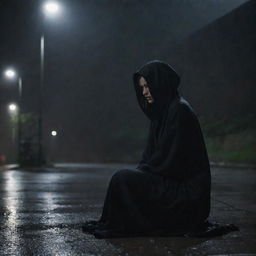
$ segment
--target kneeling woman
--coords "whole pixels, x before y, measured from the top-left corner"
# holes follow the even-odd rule
[[[84,232],[92,233],[97,237],[115,237],[145,235],[182,235],[190,233],[205,225],[210,212],[210,194],[211,180],[209,163],[206,148],[198,120],[194,111],[186,100],[179,96],[177,89],[179,84],[179,76],[168,64],[158,61],[153,61],[140,68],[133,77],[136,94],[140,107],[150,120],[150,129],[146,148],[141,161],[135,170],[120,170],[113,175],[109,185],[100,221],[88,221],[83,227]]]

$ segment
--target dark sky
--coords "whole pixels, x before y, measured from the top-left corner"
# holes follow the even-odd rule
[[[122,143],[122,139],[132,133],[144,139],[146,132],[147,121],[138,107],[134,95],[131,78],[134,71],[145,62],[154,59],[168,60],[174,49],[190,35],[246,2],[246,0],[165,0],[151,1],[143,0],[139,1],[129,0],[69,0],[58,1],[62,4],[62,14],[54,19],[44,19],[40,9],[44,1],[34,0],[0,0],[0,27],[1,31],[0,48],[0,73],[8,66],[12,66],[16,68],[23,78],[24,86],[23,108],[28,112],[35,111],[37,107],[37,94],[40,81],[39,50],[40,34],[44,31],[46,41],[44,98],[44,130],[45,142],[49,139],[49,130],[56,129],[59,133],[59,148],[64,149],[61,158],[69,158],[76,161],[86,159],[91,159],[96,152],[100,155],[109,148],[113,140],[117,143]],[[0,136],[6,134],[4,122],[8,121],[5,107],[8,102],[15,100],[17,92],[13,83],[7,82],[2,76],[0,80],[0,102],[2,123]],[[134,146],[131,142],[131,151]],[[84,156],[85,151],[88,157]]]

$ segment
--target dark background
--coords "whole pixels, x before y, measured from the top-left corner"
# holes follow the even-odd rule
[[[23,108],[25,113],[36,113],[38,106],[38,90],[40,83],[40,34],[44,31],[46,43],[45,66],[45,84],[43,90],[43,123],[44,145],[49,160],[62,162],[109,161],[137,161],[144,146],[148,128],[148,121],[139,108],[136,100],[132,82],[132,74],[145,62],[155,59],[166,61],[172,65],[181,76],[180,93],[189,101],[199,115],[212,160],[219,159],[214,153],[219,145],[227,150],[231,148],[241,152],[241,143],[248,150],[250,156],[254,155],[255,145],[252,139],[255,129],[255,105],[256,91],[255,87],[256,35],[255,31],[256,19],[256,1],[236,0],[161,0],[155,1],[139,0],[87,0],[58,1],[62,4],[62,14],[54,19],[47,19],[42,15],[41,8],[43,1],[29,0],[0,0],[0,25],[1,29],[0,52],[0,69],[1,75],[6,67],[13,66],[23,78]],[[11,123],[7,108],[7,103],[17,101],[17,87],[14,82],[6,81],[2,74],[0,78],[0,153],[5,154],[9,163],[16,160],[16,148],[11,139]],[[56,130],[59,135],[53,138],[50,134],[50,130]],[[244,132],[248,130],[246,143]]]

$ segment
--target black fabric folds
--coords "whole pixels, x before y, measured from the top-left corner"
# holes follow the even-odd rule
[[[153,61],[140,68],[133,76],[134,85],[139,105],[150,120],[150,129],[146,147],[141,160],[137,168],[132,170],[126,169],[117,171],[112,177],[108,188],[100,221],[86,223],[83,228],[84,232],[91,233],[100,238],[112,237],[162,235],[180,235],[197,234],[200,230],[201,237],[210,225],[207,220],[209,215],[210,209],[211,176],[208,157],[201,129],[196,115],[189,103],[178,94],[178,88],[180,79],[176,72],[166,63],[158,61]],[[153,104],[148,104],[142,94],[142,88],[137,84],[141,75],[145,78],[154,100]]]

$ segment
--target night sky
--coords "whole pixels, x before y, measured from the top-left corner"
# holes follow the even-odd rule
[[[45,82],[43,90],[43,125],[44,143],[49,155],[52,154],[55,161],[101,161],[106,160],[113,161],[120,152],[120,144],[128,161],[136,158],[143,147],[147,131],[148,120],[144,117],[137,104],[131,78],[136,69],[146,62],[155,59],[167,61],[172,65],[182,74],[184,70],[182,61],[176,56],[172,58],[178,50],[191,36],[232,11],[248,1],[244,0],[161,0],[155,1],[143,0],[139,1],[129,0],[63,0],[58,2],[62,5],[60,16],[49,19],[43,16],[41,8],[44,1],[34,0],[0,0],[0,24],[1,28],[0,51],[0,71],[2,75],[6,67],[13,67],[18,71],[23,80],[23,96],[22,103],[24,111],[28,113],[36,112],[38,105],[38,90],[40,83],[40,37],[43,32],[45,36]],[[6,105],[17,99],[17,88],[14,82],[8,81],[1,75],[0,80],[0,153],[4,152],[10,159],[14,158],[13,149],[10,145],[10,125]],[[52,141],[50,130],[58,130],[58,136]]]

